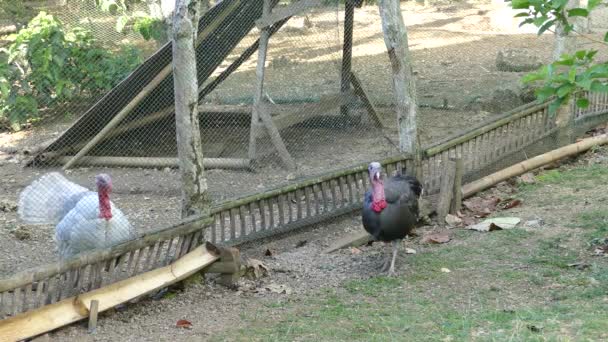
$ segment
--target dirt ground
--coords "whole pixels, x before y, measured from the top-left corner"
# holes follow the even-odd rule
[[[348,280],[369,278],[376,275],[382,249],[378,244],[361,248],[359,254],[346,250],[327,255],[319,254],[335,237],[361,230],[360,217],[354,215],[313,227],[279,239],[246,246],[243,255],[261,260],[270,267],[272,276],[258,282],[246,281],[237,289],[226,289],[209,280],[190,284],[184,292],[178,292],[158,300],[148,300],[103,315],[97,335],[87,335],[80,323],[51,334],[54,340],[167,340],[175,338],[197,340],[206,339],[240,321],[242,312],[252,312],[274,300],[284,300],[287,296],[264,289],[285,285],[295,299],[321,287],[336,287]],[[411,22],[410,41],[414,58],[419,99],[423,105],[441,106],[447,99],[450,110],[420,108],[420,127],[423,143],[428,144],[465,129],[495,114],[476,107],[469,107],[476,99],[489,100],[496,88],[519,88],[518,81],[522,74],[497,71],[495,64],[496,53],[503,48],[526,48],[546,61],[550,54],[551,36],[538,37],[533,34],[504,35],[490,29],[484,16],[486,4],[423,9],[404,8],[404,16]],[[275,156],[264,160],[255,173],[225,170],[207,170],[212,198],[218,202],[289,182],[299,178],[374,159],[380,159],[398,151],[385,135],[395,142],[395,119],[389,107],[380,106],[383,122],[389,127],[382,132],[370,129],[364,118],[362,127],[306,127],[289,129],[284,134],[288,148],[298,163],[297,173],[285,171]],[[17,133],[0,133],[0,259],[0,277],[56,259],[52,227],[25,226],[18,221],[14,206],[21,190],[32,181],[54,168],[38,169],[24,168],[28,149],[61,134],[74,120],[58,117]],[[105,172],[112,174],[115,191],[112,198],[141,232],[165,226],[179,220],[179,179],[175,170],[163,169],[111,168],[79,168],[66,173],[71,180],[90,188],[94,174]],[[270,71],[268,91],[273,98],[286,99],[314,95],[339,86],[339,78],[320,86],[336,52],[334,43],[329,43],[328,57],[316,63],[301,63],[311,55],[298,56],[288,48],[294,41],[278,34],[269,54],[269,64],[278,59],[281,45],[292,54],[286,54],[287,63]],[[359,29],[355,30],[354,68],[370,91],[372,99],[380,105],[390,102],[390,86],[380,25],[373,9],[357,10]],[[217,90],[216,100],[225,102],[236,94],[252,94],[253,64],[249,63]],[[311,17],[315,25],[307,39],[295,41],[305,47],[327,36],[322,26],[335,27],[337,23],[325,14]],[[183,318],[195,322],[193,330],[174,329],[175,320]],[[296,85],[287,77],[294,74],[308,75]],[[287,84],[271,82],[284,72]],[[415,249],[420,253],[426,249],[414,239]],[[267,248],[274,252],[272,257],[263,256]],[[423,226],[422,233],[436,228]],[[243,154],[241,149],[228,156]],[[232,133],[242,138],[242,132]],[[506,103],[504,110],[512,109]]]
[[[330,254],[321,252],[335,239],[361,230],[360,215],[351,215],[274,239],[249,244],[241,248],[243,259],[252,258],[262,261],[269,269],[269,275],[255,280],[243,278],[233,289],[216,284],[213,278],[197,278],[180,288],[172,290],[159,299],[146,299],[102,315],[96,334],[87,334],[84,323],[76,324],[50,334],[52,341],[147,341],[180,339],[184,341],[215,340],[270,340],[269,336],[246,333],[247,329],[255,329],[258,321],[270,326],[290,319],[289,307],[306,306],[323,292],[344,289],[345,284],[372,279],[381,275],[379,268],[388,249],[380,243],[353,248],[346,248]],[[488,236],[475,238],[476,234],[499,234],[474,232],[461,229],[446,229],[445,225],[435,224],[418,228],[415,236],[404,241],[398,263],[400,277],[404,277],[404,286],[413,290],[435,292],[434,283],[424,283],[430,269],[417,269],[415,255],[404,254],[404,247],[412,249],[425,260],[442,251],[442,245],[430,244],[422,241],[429,233],[446,232],[453,240],[444,246],[469,250],[470,256],[464,257],[468,266],[460,265],[464,261],[437,259],[432,267],[447,266],[453,273],[448,290],[455,298],[459,292],[478,291],[480,296],[504,289],[501,305],[513,310],[521,306],[546,303],[551,300],[547,290],[530,284],[509,292],[509,279],[494,278],[482,271],[475,271],[473,275],[463,276],[483,257],[483,252],[474,252],[482,241],[493,244],[496,255],[502,255],[502,244],[508,253],[519,255],[534,254],[534,250],[526,251],[526,247],[537,248],[536,243],[559,241],[559,247],[580,252],[575,265],[595,262],[592,249],[580,235],[586,230],[571,224],[575,218],[569,212],[591,212],[601,210],[605,197],[601,189],[588,187],[594,182],[590,178],[578,183],[583,201],[575,201],[570,197],[572,176],[558,176],[573,169],[590,166],[600,168],[608,162],[606,148],[590,153],[555,170],[538,173],[536,177],[538,184],[518,187],[504,183],[481,194],[480,197],[520,198],[525,202],[518,207],[500,212],[493,216],[512,216],[521,218],[519,229],[526,238],[503,236],[504,241],[496,240]],[[496,263],[496,267],[534,276],[532,264],[513,262],[502,256],[498,258],[486,257],[488,262]],[[175,323],[182,318],[193,323],[192,329],[175,328]],[[560,186],[562,179],[569,180],[568,185]],[[509,247],[514,238],[520,245]],[[472,304],[462,303],[464,312]],[[528,292],[534,293],[532,297],[521,298]],[[410,278],[413,285],[406,285]],[[449,305],[461,305],[455,302]]]

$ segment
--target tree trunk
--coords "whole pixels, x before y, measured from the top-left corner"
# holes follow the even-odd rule
[[[203,165],[203,157],[198,114],[198,86],[195,47],[200,10],[198,0],[177,0],[173,21],[173,68],[175,103],[177,143],[178,156],[182,182],[182,217],[204,214],[209,211],[210,203]]]
[[[419,142],[416,119],[417,109],[415,82],[413,76],[408,45],[407,32],[400,9],[400,0],[379,0],[379,10],[382,21],[382,27],[391,65],[393,82],[393,86],[396,104],[399,134],[399,147],[401,152],[410,153],[418,156]]]
[[[572,33],[566,33],[564,27],[561,22],[558,22],[555,27],[555,40],[553,54],[553,61],[556,61],[560,59],[561,55],[566,54],[571,54],[575,52],[577,47],[575,35]],[[580,7],[580,0],[570,0],[566,7],[568,9]],[[575,30],[579,30],[581,27],[579,17],[569,18],[569,20],[575,25]]]

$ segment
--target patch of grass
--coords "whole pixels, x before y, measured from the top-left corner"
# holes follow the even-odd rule
[[[596,209],[583,212],[578,215],[576,224],[577,223],[588,232],[584,236],[588,239],[597,239],[604,238],[608,237],[608,209],[602,209]]]
[[[380,277],[346,282],[341,289],[321,289],[297,302],[286,301],[282,306],[266,305],[266,310],[274,311],[272,320],[261,314],[245,319],[245,327],[224,332],[216,340],[279,341],[443,341],[569,341],[608,340],[608,258],[590,258],[584,242],[596,238],[605,238],[608,234],[608,210],[590,205],[587,211],[564,218],[556,215],[554,222],[535,230],[514,229],[485,233],[463,230],[453,231],[453,243],[427,246],[415,255],[400,255],[398,266],[401,276],[394,278]],[[563,208],[587,199],[584,189],[594,187],[608,179],[608,168],[596,164],[590,167],[548,171],[540,175],[536,184],[524,187],[525,209],[534,213],[539,207],[558,204]],[[584,269],[572,267],[574,263],[590,264]],[[441,268],[449,268],[451,273],[441,272]],[[583,190],[572,193],[571,188]],[[568,224],[577,229],[567,229]]]

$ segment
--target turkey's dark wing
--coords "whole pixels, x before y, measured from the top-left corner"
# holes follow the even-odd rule
[[[405,204],[409,209],[410,213],[414,214],[417,218],[419,213],[418,204],[418,199],[421,193],[422,187],[421,183],[415,177],[398,175],[388,179],[385,184],[385,197],[388,203],[392,203],[401,205]]]

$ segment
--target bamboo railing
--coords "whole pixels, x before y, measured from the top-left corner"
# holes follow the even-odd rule
[[[195,248],[205,241],[219,244],[232,245],[271,236],[306,226],[360,209],[367,186],[367,163],[358,165],[217,205],[205,216],[195,217],[170,227],[144,234],[137,239],[103,250],[96,250],[78,255],[71,259],[22,271],[0,281],[0,319],[46,305],[168,264]],[[463,159],[465,180],[470,181],[484,176],[494,171],[570,143],[576,137],[564,133],[572,131],[579,135],[597,124],[608,121],[608,97],[604,94],[590,94],[591,106],[585,109],[567,108],[573,119],[567,126],[561,126],[548,114],[547,103],[526,105],[499,116],[494,117],[468,131],[452,136],[425,148],[422,160],[423,181],[426,193],[432,194],[438,192],[443,166],[449,158],[457,157]],[[403,168],[413,169],[412,156],[399,155],[380,161],[386,173],[391,174]]]

